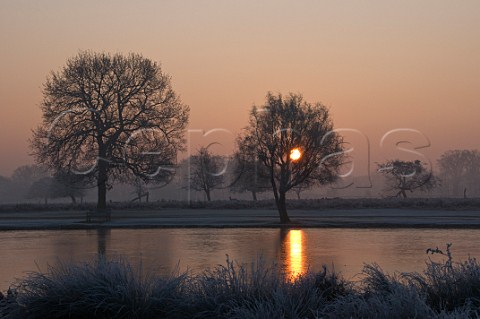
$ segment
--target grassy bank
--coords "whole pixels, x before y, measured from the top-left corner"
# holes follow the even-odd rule
[[[289,209],[314,209],[318,210],[335,209],[352,209],[365,208],[380,209],[384,208],[421,209],[454,210],[480,210],[480,198],[465,199],[461,198],[388,198],[381,199],[365,198],[345,199],[341,198],[322,198],[318,199],[300,199],[302,200],[291,199],[286,202]],[[128,209],[143,210],[152,210],[165,208],[192,209],[276,209],[274,200],[261,200],[257,201],[243,200],[223,200],[207,202],[199,201],[171,201],[156,201],[147,203],[129,202],[117,202],[109,203],[109,208],[116,210]],[[79,210],[95,210],[96,203],[71,204],[67,203],[43,204],[30,204],[6,204],[0,205],[0,213],[5,212],[52,211]]]
[[[6,318],[263,318],[478,318],[480,314],[480,266],[473,257],[461,262],[453,262],[447,250],[444,263],[429,261],[423,273],[385,274],[377,264],[366,265],[358,282],[345,281],[325,268],[320,272],[310,272],[298,278],[286,278],[275,265],[267,265],[261,261],[250,264],[238,264],[227,259],[226,264],[218,266],[199,275],[177,274],[167,278],[141,272],[124,261],[112,261],[98,260],[94,262],[74,265],[65,264],[50,268],[46,273],[32,273],[15,285],[15,294],[10,294],[10,303],[3,302],[0,312]]]

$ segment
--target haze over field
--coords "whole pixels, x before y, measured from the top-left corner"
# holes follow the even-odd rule
[[[420,151],[433,161],[447,149],[478,149],[480,109],[480,1],[344,1],[340,2],[306,1],[299,3],[284,1],[129,1],[5,1],[0,4],[0,158],[0,175],[9,175],[17,166],[33,162],[27,140],[41,120],[39,105],[42,98],[41,87],[51,70],[59,70],[69,58],[84,50],[127,53],[136,52],[161,63],[164,71],[172,76],[173,88],[191,108],[189,129],[192,148],[215,141],[223,143],[214,150],[222,154],[232,154],[235,136],[247,125],[248,112],[253,104],[262,105],[267,92],[300,92],[310,102],[320,101],[330,107],[335,127],[358,129],[370,139],[372,150],[371,163],[387,158],[407,156],[405,152],[394,154],[392,150],[396,140],[411,140],[414,146],[427,145],[425,138],[411,133],[388,142],[385,148],[378,147],[382,136],[392,129],[407,128],[417,130],[430,140],[431,146]],[[366,149],[360,137],[345,133],[347,139],[361,148],[356,158],[365,163]],[[201,139],[201,130],[224,128],[232,133],[220,132]]]

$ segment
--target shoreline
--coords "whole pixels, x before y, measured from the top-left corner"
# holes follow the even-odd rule
[[[277,211],[270,209],[179,209],[135,210],[130,209],[112,210],[111,215],[111,221],[99,222],[86,222],[86,211],[67,211],[13,212],[0,214],[0,231],[37,230],[77,230],[106,228],[113,229],[183,228],[383,228],[387,229],[404,228],[433,229],[480,229],[480,211],[474,210],[438,210],[390,208],[386,209],[378,209],[318,210],[292,209],[288,212],[293,223],[287,224],[279,224]]]

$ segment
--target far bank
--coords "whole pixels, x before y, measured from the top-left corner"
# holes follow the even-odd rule
[[[480,210],[461,207],[457,209],[446,208],[405,208],[401,207],[393,208],[363,208],[360,204],[358,208],[289,208],[289,214],[293,223],[285,225],[279,223],[277,211],[273,208],[167,208],[137,207],[111,208],[111,221],[93,220],[87,221],[87,214],[90,210],[77,208],[73,209],[31,210],[22,211],[6,210],[0,212],[0,230],[80,229],[113,228],[257,228],[395,228],[480,228]]]

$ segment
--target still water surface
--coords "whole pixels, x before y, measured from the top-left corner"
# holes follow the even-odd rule
[[[458,261],[470,255],[476,257],[480,256],[480,230],[464,229],[445,230],[441,229],[314,229],[292,230],[269,229],[118,229],[47,231],[10,231],[0,232],[0,291],[5,291],[15,278],[20,278],[30,271],[46,271],[48,265],[53,265],[59,261],[81,261],[90,260],[100,253],[108,257],[123,256],[135,265],[164,274],[170,274],[178,263],[181,270],[190,270],[197,273],[209,267],[225,263],[226,255],[235,260],[242,262],[251,262],[260,256],[269,263],[275,262],[291,275],[295,276],[310,268],[318,271],[324,265],[333,266],[347,278],[355,279],[365,263],[377,262],[387,272],[402,271],[422,271],[428,257],[425,253],[425,249],[437,247],[444,249],[447,242],[453,242],[452,250],[454,258]],[[432,256],[435,261],[442,261],[442,256]]]

